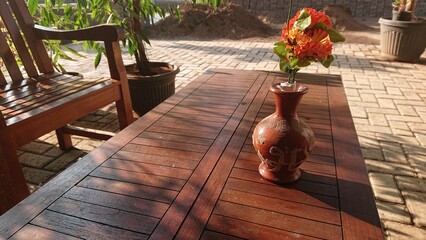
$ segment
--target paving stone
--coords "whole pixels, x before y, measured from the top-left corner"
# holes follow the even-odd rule
[[[418,146],[419,144],[418,140],[413,136],[397,136],[392,134],[384,133],[376,133],[376,138],[380,141],[384,141],[386,142],[391,141],[400,143],[403,146],[407,145],[414,146]],[[405,151],[406,153],[408,152],[406,151]]]
[[[356,130],[359,131],[368,131],[372,133],[380,133],[391,134],[392,132],[390,128],[388,127],[379,126],[365,125],[355,125]]]
[[[415,136],[418,140],[422,146],[426,146],[426,134],[418,133],[414,133]]]
[[[370,173],[369,176],[370,181],[372,185],[374,194],[376,199],[383,201],[402,204],[405,202],[404,201],[400,193],[396,184],[396,181],[394,180],[394,176],[389,174],[375,173]]]
[[[425,239],[426,234],[426,230],[419,227],[417,227],[410,225],[389,221],[383,221],[385,229],[387,230],[387,234],[389,235],[388,240],[420,240]]]
[[[113,114],[110,114],[106,115],[98,120],[98,122],[102,123],[109,124],[114,121],[117,120],[117,115]]]
[[[94,148],[99,147],[102,143],[102,141],[98,140],[85,139],[75,145],[75,149],[76,148],[83,151],[88,152],[92,151]]]
[[[416,154],[409,154],[408,156],[408,160],[414,168],[420,178],[426,179],[426,155]],[[426,154],[426,153],[424,153],[422,154]],[[423,149],[424,151],[424,148]]]
[[[78,127],[93,129],[100,129],[106,125],[103,123],[96,122],[82,121],[78,121],[72,124]]]
[[[44,155],[54,157],[59,157],[60,155],[64,153],[64,151],[57,147],[54,147],[48,150],[48,151],[44,153]]]
[[[380,149],[380,143],[375,137],[375,136],[368,132],[357,132],[358,138],[360,143],[363,148],[369,148]]]
[[[398,110],[394,109],[386,108],[382,107],[374,108],[369,107],[364,110],[368,113],[375,113],[389,115],[399,115],[399,114]],[[380,102],[381,100],[379,99],[378,101]]]
[[[422,123],[423,121],[420,117],[406,116],[390,115],[388,115],[386,116],[389,121],[395,121],[412,122],[417,122]]]
[[[418,174],[413,170],[409,164],[394,163],[388,162],[369,159],[365,159],[366,165],[369,172],[376,172],[390,174],[404,176],[410,176],[414,177]]]
[[[405,99],[398,99],[394,101],[396,105],[406,105],[416,107],[416,106],[423,107],[424,105],[424,101],[407,100]]]
[[[407,160],[404,153],[400,143],[394,142],[389,142],[381,141],[381,143],[380,143],[383,153],[384,157],[386,161],[394,162],[407,163]]]
[[[46,166],[45,169],[50,171],[57,172],[63,170],[72,163],[76,162],[81,156],[85,155],[85,152],[81,151],[82,150],[74,149],[76,150],[71,150],[65,153]]]
[[[385,160],[383,153],[381,149],[367,148],[362,148],[363,157],[365,158],[379,160]]]
[[[409,136],[414,136],[413,132],[410,129],[407,123],[405,122],[393,121],[389,121],[389,124],[393,133],[396,135]]]
[[[57,138],[55,134],[51,135],[49,133],[48,137],[44,138],[42,141],[53,146],[58,146],[58,142]]]
[[[404,92],[403,93],[406,98],[406,99],[413,100],[422,101],[422,98],[415,92],[411,90],[413,89],[407,89],[409,90],[404,90]]]
[[[369,123],[368,119],[364,118],[355,118],[354,116],[353,120],[355,125],[368,125]]]
[[[370,120],[371,125],[376,126],[389,126],[388,122],[384,114],[375,114],[369,113],[368,116],[369,122]]]
[[[53,147],[51,144],[44,143],[35,141],[33,141],[21,147],[20,146],[20,150],[34,153],[38,154],[42,154],[48,150]]]
[[[351,110],[352,117],[357,118],[367,118],[367,113],[366,115],[365,109],[364,107],[350,106],[350,110]]]
[[[116,120],[108,124],[104,127],[99,130],[101,130],[110,132],[115,133],[113,132],[118,132],[120,129],[118,120],[116,118]]]
[[[32,153],[28,152],[26,152],[19,156],[19,160],[21,164],[28,166],[37,168],[41,168],[47,164],[54,160],[54,159],[55,158],[42,155]]]
[[[30,192],[31,193],[35,192],[37,190],[41,187],[41,184],[39,185],[28,183],[27,184],[28,188]]]
[[[45,170],[28,167],[23,167],[22,170],[24,174],[24,176],[27,182],[30,183],[37,185],[40,185],[44,183],[49,179],[55,175],[55,173],[48,171]]]
[[[396,180],[400,190],[407,190],[426,193],[426,180],[417,178],[401,176],[395,176]]]
[[[85,117],[79,119],[79,121],[85,121],[94,122],[98,120],[103,117],[103,115],[95,114],[88,114],[90,115],[86,115]]]
[[[426,225],[426,193],[413,192],[403,191],[402,193],[404,197],[409,211],[413,217],[413,220],[416,226],[425,227]]]
[[[402,106],[398,105],[400,106],[397,106],[398,111],[399,111],[402,116],[418,116],[418,115],[415,109],[411,106],[404,105]]]
[[[411,131],[416,132],[422,132],[426,133],[426,122],[420,123],[412,123],[410,122],[406,124],[409,126],[409,127]]]
[[[53,131],[40,137],[39,140],[44,141],[46,141],[44,140],[55,136],[55,132]]]
[[[382,220],[388,220],[392,221],[406,224],[410,224],[412,223],[410,215],[403,204],[395,204],[386,202],[376,201],[376,204],[381,221]]]
[[[386,89],[388,93],[388,94],[393,95],[403,95],[403,94],[400,89],[401,88],[391,87],[387,87]]]
[[[360,94],[363,101],[364,99],[364,102],[373,102],[373,103],[377,102],[376,96],[373,94],[368,94],[362,93]]]

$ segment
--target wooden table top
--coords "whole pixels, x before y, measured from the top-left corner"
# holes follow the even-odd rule
[[[0,217],[0,238],[31,239],[97,239],[101,238],[122,239],[253,239],[383,239],[375,203],[340,76],[334,75],[324,75],[298,74],[298,81],[308,83],[309,91],[302,99],[298,112],[314,130],[316,138],[313,154],[301,167],[303,176],[295,183],[280,186],[263,180],[257,170],[260,161],[251,146],[251,134],[257,122],[274,111],[273,95],[268,92],[268,86],[274,81],[285,81],[283,74],[270,72],[216,69],[208,71],[183,89],[53,179],[26,199]]]

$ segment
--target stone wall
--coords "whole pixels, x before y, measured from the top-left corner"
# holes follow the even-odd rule
[[[391,6],[392,0],[301,0],[297,1],[293,1],[293,14],[299,9],[305,7],[311,7],[318,10],[321,9],[328,4],[334,4],[343,5],[350,8],[353,16],[358,18],[367,17],[371,17],[376,18],[384,16],[391,16],[392,8]],[[286,16],[288,7],[289,0],[228,0],[227,1],[241,5],[249,9],[254,12],[271,11],[282,11]],[[415,15],[419,17],[426,17],[426,0],[418,0]]]

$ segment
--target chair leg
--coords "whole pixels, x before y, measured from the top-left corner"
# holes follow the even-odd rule
[[[16,149],[13,144],[8,130],[5,124],[3,117],[0,112],[0,182],[0,216],[9,209],[18,203],[30,194],[19,160],[16,154]]]
[[[70,134],[64,133],[64,127],[62,128],[58,128],[60,129],[55,130],[59,145],[60,149],[65,151],[73,147],[71,136]]]
[[[30,193],[25,179],[15,150],[11,149],[1,149],[2,147],[0,145],[0,216],[9,209],[18,203],[29,195]]]

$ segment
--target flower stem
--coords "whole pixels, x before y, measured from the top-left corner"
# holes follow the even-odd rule
[[[292,7],[293,3],[292,2],[294,1],[290,0],[289,2],[289,6],[287,19],[286,24],[287,22],[287,37],[289,34],[289,23],[291,12]]]
[[[297,71],[297,69],[289,69],[288,76],[288,83],[292,84],[295,83],[295,79]]]

